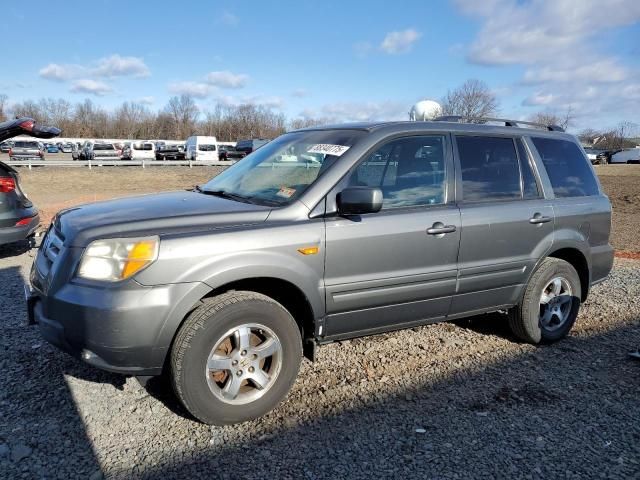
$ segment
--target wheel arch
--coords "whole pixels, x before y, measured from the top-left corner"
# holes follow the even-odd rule
[[[573,247],[562,247],[554,250],[546,256],[563,260],[572,265],[578,274],[581,286],[581,301],[583,302],[587,299],[590,287],[590,269],[589,264],[585,255],[579,248]]]

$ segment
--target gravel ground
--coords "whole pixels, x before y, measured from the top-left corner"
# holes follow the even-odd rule
[[[552,346],[535,347],[517,342],[508,331],[503,315],[492,315],[333,344],[320,348],[317,363],[304,362],[296,385],[284,403],[267,416],[253,422],[223,428],[206,426],[189,419],[164,380],[155,380],[145,390],[133,379],[94,370],[43,342],[36,328],[27,326],[22,289],[33,255],[18,246],[0,248],[0,478],[199,478],[301,478],[305,479],[390,477],[451,478],[640,478],[640,365],[625,355],[640,346],[640,261],[617,260],[611,278],[594,288],[569,339]],[[133,168],[93,170],[88,177],[84,169],[36,169],[23,172],[26,189],[46,213],[82,201],[164,189],[185,188],[215,175],[214,167],[178,168],[141,169]],[[597,171],[614,205],[614,244],[618,248],[638,251],[640,167],[597,167]]]
[[[535,347],[515,342],[499,314],[322,346],[317,363],[304,362],[296,385],[284,403],[273,412],[256,421],[229,427],[208,427],[189,419],[164,381],[156,381],[145,390],[133,379],[97,371],[43,343],[35,327],[26,327],[21,287],[31,261],[30,254],[6,248],[0,249],[2,327],[0,367],[0,478],[195,478],[205,476],[220,478],[369,478],[418,476],[422,478],[640,478],[640,404],[638,397],[640,365],[625,355],[640,344],[640,261],[618,260],[608,282],[595,287],[570,338],[550,347]]]

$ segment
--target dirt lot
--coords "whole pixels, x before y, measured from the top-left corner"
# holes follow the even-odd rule
[[[517,342],[508,331],[503,315],[492,315],[322,346],[317,363],[304,362],[292,392],[279,408],[259,420],[225,428],[204,426],[191,420],[177,403],[168,384],[157,380],[144,390],[135,380],[95,370],[43,343],[36,328],[26,327],[22,289],[33,255],[16,246],[0,250],[0,478],[289,478],[293,479],[374,478],[640,478],[640,363],[629,360],[626,353],[640,346],[640,261],[618,259],[609,280],[594,288],[569,338],[552,346],[535,347]],[[216,174],[214,167],[192,168],[113,168],[88,172],[82,169],[38,169],[22,171],[26,190],[47,214],[66,206],[93,199],[188,187]],[[614,244],[619,250],[640,251],[638,232],[640,216],[640,167],[597,167],[601,179],[614,204]]]

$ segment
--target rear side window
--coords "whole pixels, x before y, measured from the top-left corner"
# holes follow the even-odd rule
[[[533,137],[532,140],[544,164],[556,197],[575,197],[599,195],[598,186],[592,170],[583,154],[576,144],[570,141],[546,138],[539,138]]]
[[[500,137],[458,136],[456,140],[461,166],[463,201],[470,202],[505,200],[521,199],[520,170],[513,139]]]

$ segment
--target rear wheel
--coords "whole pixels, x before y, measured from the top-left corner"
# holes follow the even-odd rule
[[[230,292],[208,299],[189,316],[177,334],[171,353],[171,375],[174,389],[181,402],[192,415],[204,423],[221,425],[241,422],[259,417],[274,408],[285,396],[293,384],[298,372],[302,354],[301,336],[297,325],[287,310],[274,300],[257,292]]]
[[[565,337],[571,329],[577,317],[581,301],[581,286],[579,277],[575,269],[566,261],[555,258],[545,258],[531,278],[525,289],[523,297],[520,303],[510,311],[509,320],[510,326],[514,334],[521,339],[530,343],[550,343]]]

